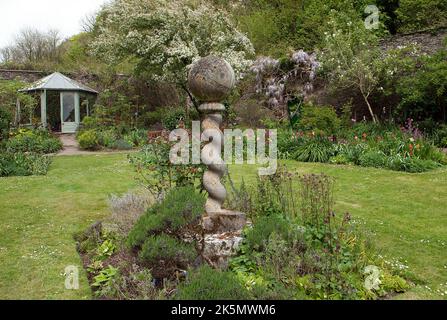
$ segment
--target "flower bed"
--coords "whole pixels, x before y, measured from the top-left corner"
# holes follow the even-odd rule
[[[370,167],[383,168],[397,171],[416,172],[423,172],[437,168],[447,164],[446,156],[417,130],[411,126],[410,121],[407,126],[399,129],[395,127],[380,127],[362,124],[357,125],[337,136],[335,135],[329,137],[315,134],[315,132],[301,132],[281,131],[278,143],[279,154],[281,158],[307,162],[317,162],[337,164],[349,164]]]

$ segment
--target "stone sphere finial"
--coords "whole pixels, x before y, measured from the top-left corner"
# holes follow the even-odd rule
[[[235,83],[235,79],[234,70],[228,62],[221,58],[214,56],[208,56],[197,61],[190,70],[188,78],[188,86],[194,96],[202,102],[219,102],[225,98],[231,91]]]

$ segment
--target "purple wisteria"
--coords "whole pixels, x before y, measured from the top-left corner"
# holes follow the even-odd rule
[[[273,109],[286,104],[289,98],[291,85],[295,85],[301,89],[301,94],[305,96],[313,91],[313,83],[316,77],[317,71],[320,65],[316,58],[316,54],[309,54],[302,50],[293,53],[290,59],[285,64],[288,66],[284,68],[279,60],[268,57],[261,57],[257,59],[250,69],[256,76],[256,92],[265,94],[268,106]],[[296,95],[296,91],[292,93]]]

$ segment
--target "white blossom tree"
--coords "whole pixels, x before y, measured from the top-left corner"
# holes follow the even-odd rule
[[[372,31],[365,28],[363,22],[358,21],[354,22],[349,21],[343,23],[333,18],[327,23],[331,27],[331,31],[325,33],[324,48],[319,54],[319,58],[322,63],[323,71],[327,76],[331,86],[335,89],[357,89],[360,93],[367,107],[373,122],[379,121],[370,102],[370,96],[377,88],[383,67],[380,52],[377,45],[377,38]]]
[[[92,45],[93,52],[106,61],[113,64],[123,61],[134,61],[137,72],[142,73],[150,80],[172,83],[180,87],[189,94],[186,84],[188,70],[193,63],[200,58],[212,54],[226,59],[234,68],[237,78],[241,77],[243,73],[251,64],[251,58],[254,54],[254,49],[250,41],[243,33],[239,32],[226,13],[204,1],[180,0],[116,0],[103,8],[98,17],[96,27],[97,36]]]

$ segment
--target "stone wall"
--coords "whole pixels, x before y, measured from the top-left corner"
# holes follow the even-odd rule
[[[16,70],[0,69],[0,80],[13,80],[17,79],[26,82],[33,82],[38,80],[44,77],[50,73],[41,71],[23,70]]]
[[[0,69],[0,80],[15,80],[17,79],[26,82],[31,83],[51,74],[52,72],[46,71],[20,70]],[[90,74],[82,73],[84,74],[70,73],[62,73],[70,78],[82,83],[87,84],[98,80],[98,76],[94,74]],[[117,75],[117,77],[121,77],[128,78],[124,75]]]
[[[437,30],[422,32],[417,32],[413,33],[396,35],[389,38],[385,39],[381,42],[381,46],[383,50],[397,49],[397,48],[414,44],[420,46],[422,52],[428,54],[432,54],[442,48],[444,39],[446,39],[447,35],[447,28],[442,28]]]

